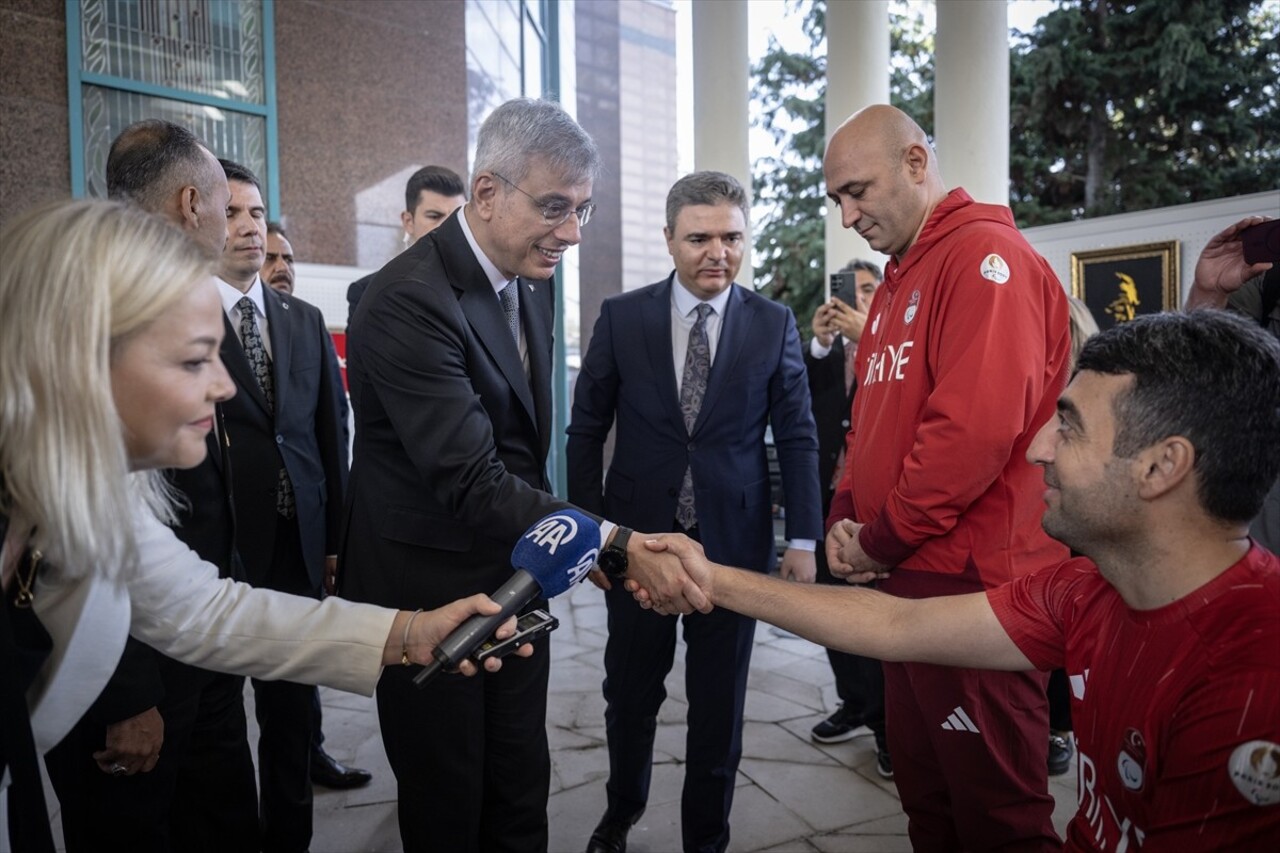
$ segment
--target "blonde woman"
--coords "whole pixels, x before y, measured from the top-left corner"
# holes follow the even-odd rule
[[[115,202],[79,201],[42,206],[10,223],[0,235],[0,558],[3,604],[0,608],[0,779],[10,788],[9,833],[15,850],[52,849],[35,758],[57,744],[95,698],[112,672],[129,633],[182,662],[267,679],[289,678],[371,695],[384,665],[427,662],[435,645],[470,614],[498,612],[497,605],[480,594],[422,614],[330,599],[320,602],[223,581],[165,526],[172,507],[158,468],[194,466],[203,459],[215,404],[235,392],[218,354],[224,323],[212,267],[197,245],[161,219]],[[147,768],[107,768],[130,773]]]
[[[1090,310],[1082,300],[1074,296],[1068,295],[1070,338],[1070,363],[1072,370],[1087,339],[1098,333],[1100,329]]]

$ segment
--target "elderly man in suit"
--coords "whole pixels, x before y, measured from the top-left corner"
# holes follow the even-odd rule
[[[570,500],[636,528],[684,531],[702,543],[708,555],[733,555],[732,564],[767,573],[776,561],[764,430],[771,423],[786,495],[788,548],[781,562],[781,575],[810,583],[815,577],[814,546],[822,531],[815,429],[798,333],[792,311],[734,283],[746,247],[747,196],[736,179],[719,172],[698,172],[680,179],[668,193],[665,236],[676,270],[665,280],[605,301],[578,378],[569,433]],[[718,610],[685,616],[686,678],[689,712],[682,814],[685,851],[724,851],[729,841],[729,815],[741,749],[743,708],[755,621]],[[596,571],[592,576],[605,590],[610,622],[604,688],[610,764],[608,808],[587,847],[595,853],[624,851],[628,829],[640,818],[647,800],[657,718],[676,645],[676,618],[643,611],[619,585]],[[616,445],[606,481],[603,475],[604,444],[616,419]]]
[[[258,180],[247,168],[223,159],[231,196],[227,211],[228,237],[222,260],[219,285],[226,317],[221,356],[238,390],[224,406],[235,496],[236,543],[249,584],[319,598],[324,575],[336,565],[337,541],[347,469],[346,406],[336,355],[319,308],[265,286],[260,277],[267,237],[265,209]],[[307,851],[312,829],[312,796],[309,768],[312,740],[312,687],[291,682],[254,680],[256,714],[261,732],[258,749],[263,850]]]
[[[479,129],[470,201],[376,274],[352,319],[347,371],[357,428],[342,547],[338,592],[353,599],[426,608],[468,593],[493,592],[511,577],[511,549],[531,524],[567,504],[549,493],[546,464],[551,435],[551,375],[555,269],[565,251],[577,244],[594,208],[590,195],[601,162],[594,142],[556,103],[518,98],[496,108]],[[470,680],[444,673],[419,690],[411,668],[387,667],[378,686],[378,704],[383,741],[399,787],[401,836],[406,851],[546,851],[550,765],[545,724],[549,658],[546,640],[535,643],[535,654],[492,675]],[[617,536],[620,528],[603,521],[602,540],[631,577],[652,577],[656,563],[670,556],[649,554],[637,537]],[[688,611],[683,582],[665,585],[659,596]]]

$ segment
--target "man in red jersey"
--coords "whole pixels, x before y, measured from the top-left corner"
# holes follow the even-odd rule
[[[1274,851],[1280,828],[1280,559],[1248,539],[1247,530],[1280,466],[1280,343],[1246,321],[1220,311],[1150,315],[1112,328],[1086,342],[1074,378],[1057,402],[1057,417],[1042,425],[1026,454],[1043,472],[1044,530],[1088,558],[1072,559],[978,594],[910,600],[864,589],[807,588],[708,563],[694,544],[664,537],[711,603],[771,622],[829,647],[888,660],[1007,670],[1066,668],[1072,687],[1072,713],[1079,750],[1079,809],[1067,828],[1068,851]],[[1025,772],[1044,772],[1043,760]]]
[[[828,196],[839,206],[844,227],[855,229],[876,250],[891,256],[856,354],[858,384],[847,441],[847,465],[828,512],[826,552],[832,573],[854,583],[882,577],[879,588],[902,597],[921,598],[981,591],[1067,558],[1067,550],[1040,529],[1039,476],[1024,456],[1037,429],[1052,415],[1055,397],[1066,383],[1069,359],[1068,300],[1053,271],[1017,231],[1008,207],[976,203],[963,189],[946,190],[934,152],[921,128],[897,108],[876,104],[853,115],[832,137],[823,163]],[[1047,776],[1048,717],[1044,675],[901,663],[884,666],[888,743],[913,845],[917,850],[1056,849]]]

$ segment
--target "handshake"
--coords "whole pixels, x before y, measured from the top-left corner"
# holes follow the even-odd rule
[[[708,561],[701,545],[681,533],[635,534],[628,544],[628,565],[623,588],[632,594],[641,607],[666,615],[699,612],[705,613],[721,602],[716,595],[717,583],[730,568]],[[863,583],[888,576],[888,568],[867,555],[862,549],[857,535],[862,526],[846,518],[833,526],[824,544],[831,573],[851,583]],[[610,578],[597,568],[590,575],[591,580],[604,590],[611,587]]]
[[[713,609],[712,586],[715,567],[706,558],[701,545],[683,534],[668,533],[656,535],[636,534],[628,544],[628,564],[623,588],[632,594],[641,607],[666,615],[699,612],[706,613]],[[603,571],[596,569],[588,577],[603,590],[611,588],[611,581]]]

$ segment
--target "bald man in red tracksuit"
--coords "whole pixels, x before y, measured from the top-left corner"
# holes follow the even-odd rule
[[[857,360],[859,390],[853,405],[844,478],[833,498],[827,527],[846,517],[864,525],[857,538],[866,555],[893,569],[879,587],[897,596],[919,598],[980,591],[1068,558],[1067,549],[1041,531],[1043,478],[1024,454],[1036,431],[1054,413],[1056,398],[1069,376],[1068,301],[1053,271],[1016,230],[1009,208],[976,203],[963,189],[952,190],[932,212],[904,259],[893,257],[873,301]],[[1059,844],[1050,819],[1054,803],[1047,791],[1046,752],[1048,725],[1043,676],[912,664],[884,664],[889,745],[904,806],[911,819],[911,839],[917,849],[1053,849]]]

